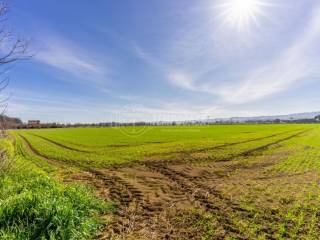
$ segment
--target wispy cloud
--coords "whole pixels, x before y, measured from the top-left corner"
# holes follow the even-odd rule
[[[315,12],[308,25],[305,32],[301,34],[302,37],[293,43],[290,47],[286,49],[277,57],[266,64],[264,64],[247,73],[247,76],[242,77],[240,81],[236,81],[233,85],[223,86],[212,92],[219,95],[226,101],[238,103],[251,101],[266,97],[278,92],[283,91],[291,87],[296,82],[311,77],[319,66],[316,56],[311,52],[315,50],[320,40],[320,11],[318,8]]]
[[[281,49],[277,46],[276,50],[270,48],[261,50],[267,57],[264,59],[260,57],[254,58],[250,61],[251,56],[260,56],[253,52],[247,54],[236,52],[230,55],[228,50],[220,49],[216,50],[214,46],[210,47],[209,41],[214,45],[214,41],[209,33],[205,40],[198,38],[192,38],[195,46],[201,45],[206,46],[207,51],[195,51],[193,47],[187,48],[184,47],[182,52],[173,51],[174,47],[170,47],[171,53],[171,58],[157,58],[148,53],[140,47],[137,55],[148,64],[152,65],[163,72],[163,76],[172,84],[177,87],[190,91],[210,94],[218,99],[220,104],[236,104],[250,102],[269,97],[279,92],[285,91],[289,89],[296,83],[312,76],[319,65],[319,57],[314,51],[319,50],[318,43],[320,40],[320,9],[319,7],[309,16],[306,27],[296,33],[299,37],[295,36],[293,41],[288,46]],[[250,42],[245,43],[245,48],[250,48],[250,51],[260,51],[255,42],[256,39],[246,39]],[[170,45],[189,45],[190,39],[185,37],[186,41],[181,40]],[[226,54],[223,59],[219,58],[221,50]],[[242,65],[241,59],[248,62],[248,65]],[[235,42],[233,39],[224,39],[227,41]],[[274,52],[273,57],[270,57],[269,52]],[[188,57],[186,62],[186,52],[189,52]],[[238,64],[235,63],[234,59],[238,59]],[[182,61],[183,65],[175,64]],[[219,52],[217,57],[214,52]],[[203,31],[208,30],[204,26]],[[198,28],[197,33],[202,32]],[[219,39],[222,36],[215,36]],[[237,69],[239,65],[243,67]],[[217,70],[214,68],[219,65]]]
[[[155,57],[150,53],[148,52],[137,43],[136,42],[132,42],[131,45],[132,46],[131,50],[137,57],[141,59],[149,65],[150,65],[159,69],[160,70],[164,71],[167,68],[163,62],[159,59]]]
[[[96,54],[96,55],[83,47],[72,41],[64,38],[57,35],[52,34],[45,38],[46,39],[41,39],[39,48],[36,52],[35,57],[36,60],[62,71],[75,77],[79,80],[84,79],[90,82],[100,83],[104,81],[106,77],[109,72],[108,66],[109,62],[106,58],[102,58]]]
[[[159,59],[155,57],[140,46],[136,43],[135,43],[131,46],[133,46],[133,51],[136,55],[139,58],[149,65],[155,68],[163,75],[165,79],[169,80],[173,85],[190,90],[195,90],[197,89],[193,87],[193,78],[186,72],[185,71],[172,68],[167,62],[162,61]]]
[[[137,57],[141,59],[147,64],[157,69],[163,76],[166,79],[172,84],[178,87],[184,88],[185,89],[194,91],[198,91],[198,89],[197,88],[193,86],[194,82],[194,78],[191,74],[184,70],[181,70],[172,66],[167,62],[166,61],[162,61],[158,58],[155,57],[140,46],[136,43],[134,43],[133,46],[133,51],[136,55]]]
[[[198,90],[197,89],[193,84],[193,77],[188,74],[182,71],[176,70],[172,70],[167,74],[167,78],[175,85],[182,88],[194,91]]]

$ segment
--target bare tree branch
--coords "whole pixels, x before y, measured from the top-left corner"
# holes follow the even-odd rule
[[[8,74],[7,76],[8,71],[8,67],[13,63],[19,60],[25,59],[30,57],[27,52],[29,43],[26,41],[18,37],[15,37],[10,29],[8,29],[7,24],[9,7],[7,1],[0,1],[0,96],[8,86],[10,81]],[[0,116],[1,118],[0,123],[0,127],[2,126],[5,128],[7,124],[5,122],[6,117],[4,116],[8,107],[8,103],[10,96],[8,97],[3,97],[3,99],[0,98]]]

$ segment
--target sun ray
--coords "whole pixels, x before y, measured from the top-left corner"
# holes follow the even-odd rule
[[[217,13],[217,18],[221,21],[223,25],[228,25],[242,32],[245,31],[249,32],[252,25],[260,26],[259,18],[262,16],[266,16],[264,9],[271,6],[270,0],[223,0],[223,2],[215,6]]]

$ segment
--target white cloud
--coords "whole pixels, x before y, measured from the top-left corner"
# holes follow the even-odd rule
[[[278,92],[286,90],[292,86],[296,82],[312,76],[316,69],[318,60],[312,53],[320,40],[320,10],[317,10],[301,38],[296,41],[292,46],[282,52],[278,57],[250,72],[240,80],[231,85],[226,85],[212,91],[220,96],[225,100],[229,102],[240,103],[252,101],[269,96]]]
[[[307,25],[299,34],[300,36],[288,47],[284,49],[269,61],[265,60],[252,63],[246,70],[243,67],[240,72],[235,71],[231,75],[228,71],[233,71],[232,67],[228,67],[229,61],[221,62],[220,66],[225,65],[224,73],[214,71],[214,67],[218,60],[213,56],[210,48],[207,53],[202,53],[202,56],[195,54],[192,62],[181,67],[170,66],[170,60],[162,61],[166,64],[159,64],[159,59],[156,59],[139,47],[139,57],[147,63],[156,67],[162,71],[166,79],[175,86],[191,91],[208,93],[212,95],[220,97],[220,102],[231,103],[233,104],[250,102],[265,98],[279,92],[285,91],[300,81],[313,76],[318,66],[319,58],[314,51],[319,49],[318,44],[320,40],[320,9],[316,9],[311,16]],[[202,62],[203,66],[194,64],[195,60]],[[176,52],[174,57],[177,62],[180,57]],[[206,71],[210,73],[211,77],[204,77]],[[268,50],[273,52],[273,49]],[[242,64],[240,61],[238,65]]]
[[[170,71],[167,75],[167,78],[174,84],[179,87],[181,87],[190,90],[196,90],[193,85],[193,78],[189,75],[186,73],[181,71],[173,70],[174,71]]]
[[[100,83],[104,80],[107,73],[106,67],[104,64],[109,61],[103,60],[99,57],[95,56],[90,52],[71,41],[54,35],[50,35],[41,41],[41,45],[35,56],[35,59],[45,64],[65,72],[71,74],[79,79],[84,79],[90,82]]]
[[[136,43],[134,43],[133,46],[133,50],[137,57],[141,59],[146,63],[151,66],[155,67],[164,77],[172,83],[172,84],[185,89],[197,91],[197,87],[196,89],[193,85],[194,78],[190,74],[185,71],[180,70],[172,68],[170,68],[169,64],[162,62],[158,59],[154,57]]]

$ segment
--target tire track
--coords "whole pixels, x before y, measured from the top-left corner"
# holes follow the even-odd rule
[[[222,149],[226,147],[239,145],[241,144],[259,141],[278,136],[291,132],[294,132],[292,131],[285,131],[283,132],[274,134],[262,137],[249,139],[241,141],[229,143],[227,143],[211,147],[200,148],[196,149],[192,149],[188,151],[184,150],[176,151],[171,151],[173,152],[166,153],[166,155],[175,154],[187,154],[200,152],[204,151],[208,151],[218,149]]]
[[[246,218],[253,217],[252,213],[241,207],[239,204],[235,203],[225,196],[224,196],[212,186],[210,187],[202,183],[200,183],[198,179],[182,172],[171,169],[168,162],[154,162],[153,161],[141,163],[143,164],[152,171],[160,173],[175,183],[178,187],[180,191],[185,193],[189,200],[198,202],[206,211],[213,213],[217,216],[219,222],[225,231],[238,239],[245,239],[245,237],[239,228],[232,220],[232,218],[228,213],[241,212]],[[230,161],[241,156],[249,156],[267,149],[278,144],[298,136],[306,132],[305,130],[292,135],[250,150],[244,152],[236,155],[231,158],[226,158]],[[269,219],[269,221],[274,221],[274,219]],[[270,234],[270,239],[272,238]]]
[[[36,134],[31,133],[27,133],[33,136],[37,137],[41,139],[51,143],[59,147],[74,151],[78,152],[87,153],[95,153],[95,151],[89,151],[75,148],[68,146],[65,145],[59,142],[53,140]]]
[[[41,153],[36,149],[35,149],[25,136],[18,134],[18,136],[22,139],[26,146],[30,149],[33,154],[43,159],[49,163],[58,167],[62,168],[66,166],[73,166],[70,164],[62,163],[62,161],[58,160],[53,160],[49,158],[45,155]]]
[[[250,149],[247,150],[240,153],[239,153],[225,157],[219,158],[212,157],[204,159],[205,160],[199,159],[190,159],[186,161],[191,164],[193,163],[210,162],[228,162],[236,159],[236,158],[253,156],[257,153],[262,152],[272,147],[274,147],[281,143],[292,139],[303,134],[311,131],[313,129],[309,129],[301,131],[300,131],[292,135],[290,135],[284,138],[279,139],[275,141]],[[181,163],[181,161],[173,161],[168,160],[162,162],[168,162],[175,163],[173,162]]]
[[[273,142],[260,146],[256,148],[250,149],[239,154],[235,154],[235,155],[218,160],[218,162],[224,162],[234,160],[235,158],[242,157],[247,157],[252,156],[257,153],[262,152],[268,149],[281,143],[285,142],[301,135],[312,130],[308,129],[307,130],[299,131],[299,132],[292,135],[288,136],[284,138],[279,139]]]
[[[246,239],[240,236],[241,232],[239,228],[232,222],[231,218],[228,213],[231,211],[230,206],[223,202],[225,201],[230,204],[231,201],[228,201],[215,191],[209,191],[213,197],[213,199],[208,196],[208,191],[204,190],[201,186],[190,181],[191,178],[187,176],[180,172],[172,170],[164,164],[160,163],[145,163],[145,166],[149,168],[152,171],[158,172],[168,178],[175,183],[178,187],[179,191],[185,194],[191,202],[195,202],[199,203],[202,208],[207,212],[214,213],[224,230],[238,239]],[[216,199],[217,195],[219,199],[219,204],[217,198]]]
[[[82,165],[81,161],[71,160],[68,162],[63,162],[57,159],[52,159],[46,156],[33,147],[26,137],[20,136],[33,154],[42,158],[51,164],[56,165],[62,168],[66,166],[75,167],[79,167],[85,173],[89,173],[90,176],[85,181],[93,185],[103,192],[102,198],[108,201],[113,201],[117,203],[119,207],[118,211],[114,215],[112,222],[108,225],[98,237],[100,239],[112,239],[112,237],[119,236],[124,240],[130,234],[137,234],[138,240],[145,231],[158,234],[156,239],[182,239],[183,235],[176,236],[175,232],[184,232],[179,229],[172,229],[168,232],[167,222],[163,222],[159,220],[159,216],[165,213],[168,206],[174,202],[185,202],[194,208],[200,208],[207,212],[211,213],[217,218],[219,225],[224,229],[225,235],[222,239],[229,237],[239,239],[247,239],[246,235],[235,221],[233,215],[236,214],[243,220],[254,217],[252,212],[246,210],[216,189],[214,180],[210,178],[210,172],[205,174],[212,185],[207,184],[198,176],[192,176],[185,171],[173,170],[174,166],[178,165],[187,166],[192,170],[198,167],[186,164],[190,162],[178,161],[143,161],[130,164],[130,170],[137,174],[132,179],[125,175],[129,164],[121,165],[102,170],[93,169]],[[237,159],[235,158],[253,156],[279,144],[298,136],[310,130],[303,130],[282,138],[263,145],[242,152],[225,158],[215,159],[211,159],[208,161],[225,162]],[[141,172],[152,172],[158,175],[155,182],[143,180],[137,183]],[[149,199],[150,193],[158,195],[158,192],[162,192],[157,203]],[[264,232],[268,239],[272,239],[272,235],[266,228]],[[265,220],[272,223],[276,220],[271,218]],[[217,146],[223,148],[231,144]],[[264,139],[271,138],[271,136],[258,139]],[[255,141],[252,139],[245,142]],[[273,137],[279,135],[274,133]],[[230,143],[236,145],[241,143]],[[146,189],[141,188],[142,184]],[[164,196],[169,199],[164,200]]]
[[[49,163],[60,168],[71,167],[79,167],[86,176],[85,178],[80,177],[79,179],[83,180],[88,183],[95,186],[99,191],[104,193],[101,197],[105,200],[114,202],[118,204],[118,209],[112,222],[106,228],[102,234],[97,238],[102,239],[110,239],[112,236],[126,233],[130,230],[129,226],[133,221],[136,226],[134,226],[135,230],[143,228],[142,224],[147,222],[150,216],[157,214],[157,211],[162,210],[162,208],[152,206],[144,197],[141,191],[123,179],[118,176],[110,174],[107,174],[99,170],[86,167],[81,165],[78,161],[66,162],[62,162],[56,159],[49,158],[34,148],[27,138],[19,134],[19,135],[33,154],[43,159]],[[105,192],[106,188],[108,193],[106,196]],[[143,223],[138,225],[139,222]]]

